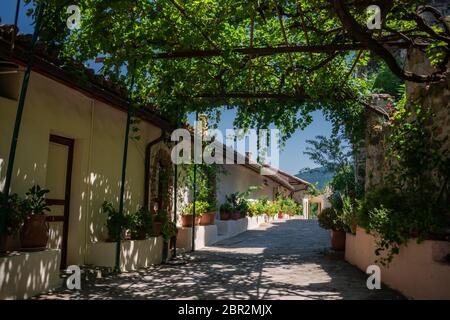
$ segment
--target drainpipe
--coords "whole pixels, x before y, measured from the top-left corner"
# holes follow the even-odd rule
[[[173,221],[176,226],[177,220],[177,205],[178,185],[178,165],[174,163],[174,204],[173,217]],[[173,249],[173,257],[175,260],[177,253],[177,235],[175,235],[173,239],[174,246]],[[181,127],[180,126],[180,123],[179,114],[177,117],[177,128]]]
[[[15,158],[18,139],[27,91],[33,65],[34,61],[34,54],[42,23],[45,6],[45,2],[38,4],[37,11],[38,13],[35,28],[32,39],[30,52],[27,69],[25,71],[21,89],[14,127],[12,136],[8,161],[3,191],[3,198],[1,199],[0,212],[0,240],[5,232],[6,213],[6,209],[8,205],[9,194],[10,190]]]
[[[173,221],[176,225],[177,219],[177,192],[178,174],[178,167],[175,163],[174,174],[174,206]],[[173,257],[175,258],[177,253],[176,250],[176,234],[175,237],[173,239],[174,246],[173,251]]]
[[[131,123],[131,115],[132,111],[131,98],[131,91],[133,88],[135,79],[134,70],[133,72],[130,88],[130,100],[128,105],[126,125],[124,142],[123,157],[122,161],[121,182],[120,194],[119,203],[119,213],[122,218],[124,215],[124,201],[125,191],[126,175],[127,159],[128,153],[129,135]],[[115,268],[115,272],[121,273],[120,266],[121,242],[122,226],[120,226],[118,230],[117,237],[116,247]]]
[[[197,189],[196,191],[197,183],[197,163],[195,155],[194,153],[194,161],[193,184],[193,207],[192,228],[192,250],[190,251],[194,252],[195,250],[195,225],[196,211],[196,207]],[[196,112],[196,127],[198,124],[198,112]],[[196,131],[194,134],[194,143],[195,145],[195,141],[196,135],[195,137]],[[194,152],[196,151],[194,146]]]
[[[195,250],[195,230],[196,206],[196,202],[197,192],[196,188],[197,180],[197,165],[194,161],[194,167],[193,178],[194,182],[193,189],[193,209],[192,228],[192,252],[196,251]]]
[[[11,41],[11,55],[13,55],[15,45],[15,41],[18,31],[18,24],[19,14],[21,2],[20,0],[17,0],[16,5],[15,17],[14,22],[14,28]]]
[[[144,207],[147,211],[149,209],[148,205],[149,203],[150,191],[149,187],[150,179],[150,169],[151,157],[151,153],[153,146],[164,140],[165,131],[161,129],[161,133],[159,137],[155,140],[147,144],[145,154],[145,159],[144,186]]]

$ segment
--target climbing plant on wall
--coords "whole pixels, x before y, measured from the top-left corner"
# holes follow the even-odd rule
[[[379,236],[376,252],[380,257],[380,262],[384,264],[391,262],[395,254],[398,254],[402,245],[406,245],[410,238],[416,238],[419,242],[425,239],[448,239],[450,235],[450,186],[449,182],[450,158],[447,150],[443,149],[443,141],[437,138],[432,129],[432,120],[434,116],[432,110],[420,103],[409,103],[404,100],[398,104],[397,109],[390,119],[390,132],[387,136],[387,151],[385,155],[388,163],[383,185],[377,187],[367,193],[364,199],[360,201],[357,209],[359,224],[371,231],[375,231]]]
[[[173,166],[170,154],[163,146],[156,153],[152,160],[151,167],[151,175],[150,179],[151,187],[150,191],[151,195],[150,204],[151,213],[160,213],[164,212],[168,217],[172,217],[173,199],[174,173]],[[157,207],[158,212],[155,212],[155,207]]]
[[[209,165],[207,164],[201,164],[197,165],[196,188],[196,197],[198,201],[203,201],[208,203],[209,207],[208,211],[213,211],[217,210],[217,186],[220,180],[221,175],[226,174],[222,166],[214,164]],[[194,165],[184,165],[183,167],[186,173],[187,178],[185,183],[191,190],[194,183]]]

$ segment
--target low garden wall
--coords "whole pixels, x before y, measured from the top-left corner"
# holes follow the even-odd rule
[[[267,215],[261,215],[263,216],[247,217],[242,219],[236,220],[228,220],[224,221],[220,220],[215,221],[218,228],[218,233],[221,240],[235,236],[248,230],[254,229],[258,227],[262,223],[268,221]]]
[[[0,258],[0,300],[9,299],[25,299],[33,296],[59,287],[62,283],[60,276],[60,264],[61,254],[60,250],[48,249],[47,250],[35,252],[16,252]]]
[[[216,225],[209,225],[205,226],[195,226],[195,248],[198,249],[202,248],[206,246],[211,245],[218,241],[218,231]],[[178,228],[177,241],[177,247],[182,248],[188,251],[192,249],[192,227],[182,227]]]
[[[122,271],[130,271],[156,264],[160,264],[162,260],[163,243],[163,239],[160,235],[159,237],[154,237],[144,240],[126,240],[121,242],[121,257],[120,262]],[[116,248],[116,242],[97,242],[88,245],[88,250],[85,263],[97,266],[114,268],[115,264]]]
[[[198,249],[211,245],[219,241],[232,237],[249,230],[257,228],[261,224],[268,221],[268,217],[264,215],[263,216],[249,217],[236,220],[215,220],[215,225],[201,226],[196,226],[195,237],[195,248]],[[186,250],[191,250],[192,246],[192,227],[182,227],[178,228],[177,243],[177,248],[183,248]]]
[[[418,244],[415,239],[411,239],[407,246],[401,246],[399,254],[395,256],[388,268],[379,265],[381,270],[381,281],[390,287],[400,292],[409,298],[418,299],[450,299],[450,264],[444,262],[444,257],[450,253],[450,242],[427,240]],[[369,265],[375,264],[376,256],[374,252],[376,239],[373,235],[369,234],[362,228],[358,227],[356,231],[356,235],[347,234],[346,240],[345,259],[350,263],[365,271]]]

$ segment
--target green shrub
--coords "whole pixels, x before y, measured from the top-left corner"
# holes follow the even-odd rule
[[[217,204],[218,206],[217,200],[211,200],[207,201],[208,203],[208,207],[207,212],[216,212],[217,210]]]
[[[39,185],[35,185],[31,187],[27,193],[22,205],[23,210],[28,211],[25,213],[29,214],[42,215],[46,212],[50,210],[46,203],[45,195],[50,192],[48,189],[42,189]]]
[[[128,229],[130,233],[131,239],[146,239],[151,234],[153,226],[153,220],[151,215],[149,211],[142,207],[136,212],[130,214],[125,217],[126,222],[124,227]]]
[[[237,212],[240,212],[243,216],[248,214],[249,208],[249,204],[248,200],[244,199],[245,198],[241,198],[238,200],[237,207],[235,208]]]
[[[223,203],[220,207],[220,212],[226,213],[233,212],[234,212],[234,208],[233,207],[229,202],[227,202]]]
[[[296,215],[302,216],[303,214],[303,205],[298,203],[296,207],[295,214]]]
[[[161,229],[161,234],[165,243],[169,242],[170,239],[176,236],[177,230],[176,224],[168,219],[167,218],[165,222],[163,222]]]
[[[379,238],[376,245],[376,255],[379,256],[378,262],[384,265],[388,265],[392,260],[395,254],[398,254],[401,245],[406,245],[409,239],[417,238],[418,243],[431,236],[441,237],[445,232],[445,217],[437,214],[434,209],[426,204],[418,203],[416,194],[401,193],[393,189],[384,187],[368,192],[363,200],[359,202],[358,211],[358,224],[365,228],[368,232],[374,232]]]
[[[5,211],[5,221],[6,233],[9,235],[17,235],[23,224],[25,219],[28,214],[27,208],[25,206],[24,200],[20,198],[16,193],[9,195],[8,206]],[[3,195],[0,191],[0,199],[2,199]],[[0,208],[1,210],[1,203]]]
[[[320,227],[327,230],[342,231],[346,231],[345,226],[342,222],[342,221],[338,214],[338,211],[332,208],[326,208],[322,210],[318,216],[318,222]]]
[[[275,217],[279,212],[280,210],[280,206],[278,202],[279,201],[269,201],[266,207],[266,214],[271,217]]]
[[[344,226],[346,232],[350,232],[354,234],[356,233],[356,229],[358,214],[357,207],[358,203],[356,201],[351,198],[347,196],[343,196],[342,199],[342,208],[339,212],[338,216]]]
[[[199,217],[207,212],[209,208],[209,204],[207,202],[203,201],[195,201],[195,212],[197,217]],[[184,209],[182,213],[184,215],[193,215],[193,211],[194,207],[193,203],[189,203]]]
[[[264,214],[265,212],[265,202],[264,202],[261,200],[257,200],[250,203],[249,204],[249,212],[250,216],[259,216]]]
[[[120,234],[122,239],[123,235],[122,229],[126,226],[126,218],[117,211],[113,206],[111,202],[104,201],[102,205],[102,209],[103,213],[107,214],[107,221],[106,223],[108,235],[108,241],[118,241],[118,235]]]
[[[293,215],[296,213],[298,204],[292,199],[290,198],[285,198],[280,200],[279,201],[279,205],[281,209],[282,212],[289,215]]]
[[[370,212],[375,208],[379,208],[382,206],[387,209],[397,212],[405,211],[404,205],[404,201],[398,193],[394,190],[385,187],[381,187],[367,193],[366,194],[363,200],[359,201],[358,205],[357,214],[357,220],[359,225],[365,228],[368,228],[371,220]]]

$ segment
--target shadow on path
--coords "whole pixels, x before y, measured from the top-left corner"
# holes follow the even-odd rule
[[[317,221],[293,219],[264,225],[257,229],[248,231],[242,234],[191,254],[192,260],[184,265],[162,265],[84,283],[81,291],[60,290],[36,298],[40,299],[402,299],[401,295],[387,288],[379,290],[367,290],[366,283],[367,276],[363,272],[344,261],[343,254],[329,250],[329,233],[318,226]]]

